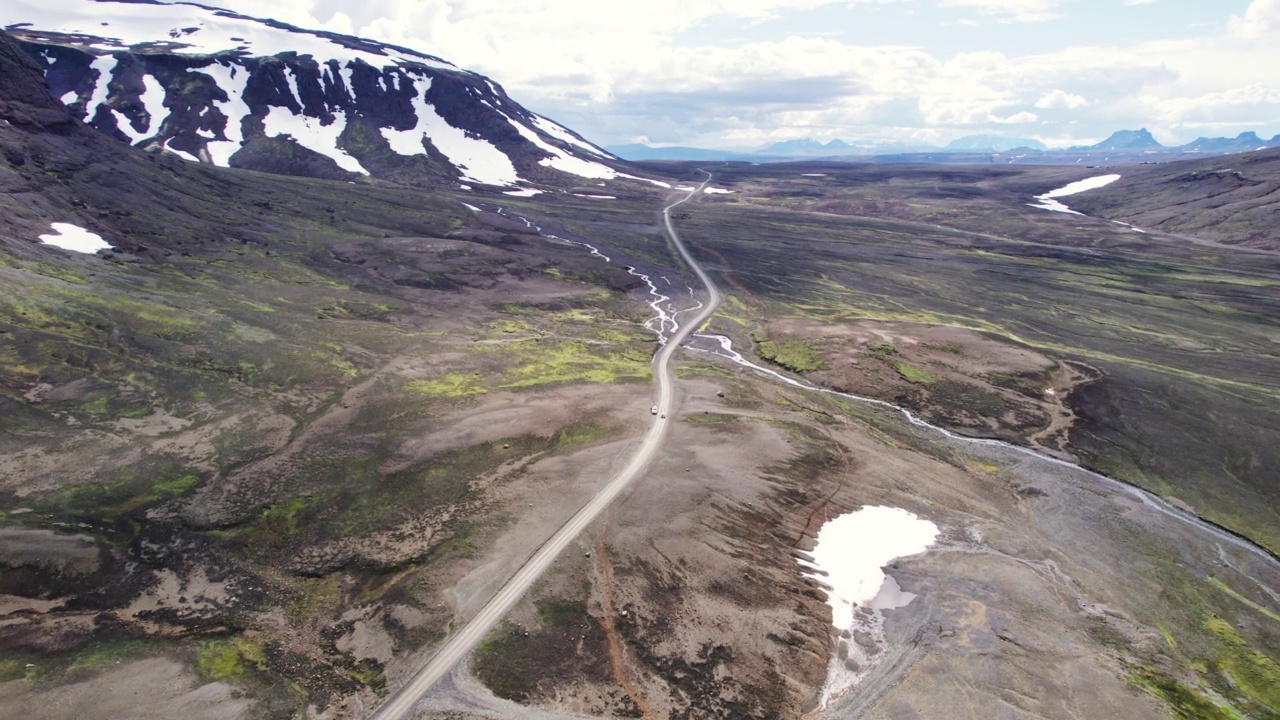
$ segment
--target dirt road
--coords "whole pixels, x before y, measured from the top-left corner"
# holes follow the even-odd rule
[[[681,326],[657,354],[654,361],[659,413],[639,449],[624,469],[538,549],[471,621],[445,643],[433,657],[406,683],[369,716],[371,720],[396,720],[413,717],[415,707],[433,686],[469,654],[520,599],[572,541],[633,481],[643,473],[658,455],[673,419],[671,415],[675,379],[670,367],[671,357],[687,337],[715,312],[721,301],[720,292],[684,247],[671,221],[671,210],[693,198],[712,179],[709,172],[705,181],[682,199],[664,208],[664,220],[667,231],[678,252],[704,285],[709,297],[698,312]]]

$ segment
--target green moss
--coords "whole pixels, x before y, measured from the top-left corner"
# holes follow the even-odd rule
[[[885,342],[880,342],[870,346],[869,351],[875,357],[882,360],[888,360],[898,354],[898,350],[892,344]]]
[[[556,434],[553,446],[554,452],[565,452],[595,443],[608,435],[607,430],[591,423],[577,423],[563,428]]]
[[[18,659],[0,659],[0,682],[6,682],[11,680],[24,679],[27,675],[26,661]]]
[[[1217,578],[1210,577],[1208,580],[1210,584],[1227,594],[1234,599],[1273,620],[1280,622],[1280,615],[1269,609],[1249,599]]]
[[[904,379],[913,384],[920,385],[932,385],[937,383],[939,379],[934,375],[920,368],[913,366],[901,361],[894,361],[893,366]]]
[[[478,383],[476,375],[466,373],[454,372],[433,379],[410,381],[406,386],[406,390],[411,392],[429,396],[451,398],[461,398],[470,397],[487,393],[488,388]]]
[[[250,670],[263,671],[267,668],[264,645],[242,637],[205,641],[198,645],[197,669],[204,678],[210,681],[233,681],[241,679]]]
[[[1205,620],[1205,627],[1220,640],[1218,663],[1221,668],[1230,674],[1233,684],[1253,701],[1261,705],[1274,714],[1280,713],[1280,666],[1270,657],[1250,648],[1245,640],[1231,624],[1217,617],[1210,617]]]
[[[764,360],[794,372],[801,373],[826,369],[827,365],[824,359],[819,355],[814,342],[802,340],[777,340],[759,339],[752,335],[756,339],[755,352],[757,356]]]
[[[653,376],[648,354],[635,347],[619,352],[575,340],[569,341],[538,343],[520,343],[504,349],[529,360],[510,368],[504,373],[502,388],[524,388],[574,382],[611,383],[626,379],[649,379]]]
[[[506,303],[497,307],[498,311],[508,314],[521,315],[531,315],[538,312],[537,308],[521,303]]]
[[[386,680],[381,663],[371,659],[363,659],[348,672],[352,678],[364,685],[377,690],[385,690]]]
[[[1182,720],[1240,720],[1241,716],[1231,709],[1219,706],[1206,696],[1176,680],[1154,670],[1141,670],[1130,675],[1130,681],[1165,701],[1171,713]]]
[[[81,285],[87,282],[86,278],[68,268],[56,264],[36,261],[27,264],[25,268],[38,274],[75,284]]]
[[[200,479],[196,475],[185,474],[174,477],[162,477],[145,480],[129,476],[111,482],[83,484],[66,488],[36,503],[36,509],[45,516],[59,520],[73,520],[105,525],[109,533],[117,531],[130,532],[131,524],[124,521],[146,509],[190,493],[198,484]]]

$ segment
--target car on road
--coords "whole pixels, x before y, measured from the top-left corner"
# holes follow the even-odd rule
[[[651,407],[651,415],[657,415],[658,413],[658,407],[659,406],[655,405]]]

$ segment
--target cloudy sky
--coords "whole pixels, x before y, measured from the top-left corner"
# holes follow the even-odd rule
[[[1147,127],[1165,144],[1254,130],[1268,138],[1280,131],[1280,0],[605,0],[361,0],[205,0],[240,12],[392,42],[429,52],[493,78],[526,107],[558,120],[600,144],[638,142],[746,149],[793,138],[945,142],[968,134],[991,133],[1064,145],[1099,141],[1115,130]]]

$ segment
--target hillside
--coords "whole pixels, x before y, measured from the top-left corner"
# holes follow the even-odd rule
[[[1280,148],[1209,159],[1177,162],[1129,169],[1104,193],[1087,193],[1079,196],[1072,205],[1087,213],[1125,222],[1141,227],[1188,235],[1229,244],[1275,251],[1280,247]]]
[[[123,142],[209,164],[300,176],[357,181],[367,177],[430,187],[481,185],[503,188],[562,186],[621,177],[619,160],[569,130],[518,105],[493,81],[428,54],[353,37],[313,31],[197,5],[116,0],[88,3],[14,1],[0,9],[0,26],[6,26],[43,70],[54,93],[84,122]]]

